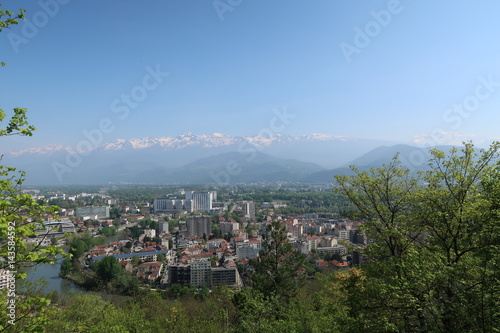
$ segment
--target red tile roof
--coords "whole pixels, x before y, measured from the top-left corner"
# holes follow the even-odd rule
[[[332,260],[332,264],[337,267],[339,268],[348,267],[348,263],[346,262],[339,262],[336,260]]]

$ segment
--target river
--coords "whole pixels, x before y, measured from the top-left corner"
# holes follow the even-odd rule
[[[83,289],[75,284],[71,281],[60,277],[59,274],[61,264],[64,258],[58,258],[54,264],[39,264],[33,267],[25,269],[28,274],[27,280],[31,282],[42,281],[47,284],[43,287],[43,291],[46,293],[53,291],[58,291],[59,296],[63,296],[74,293],[79,293],[83,291]]]
[[[43,291],[46,293],[53,291],[58,291],[59,296],[63,296],[74,293],[80,293],[84,291],[84,289],[75,284],[71,281],[60,277],[59,275],[61,264],[64,259],[65,258],[59,257],[54,264],[40,264],[33,267],[27,268],[25,270],[28,274],[27,281],[34,282],[40,280],[44,281],[47,284],[43,287]],[[115,235],[106,238],[105,244],[122,239],[126,239],[126,233],[120,232]]]

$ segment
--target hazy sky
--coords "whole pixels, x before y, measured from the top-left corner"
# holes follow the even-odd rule
[[[14,10],[20,7],[27,10],[25,21],[0,33],[0,60],[8,64],[0,70],[0,107],[9,113],[13,107],[29,108],[29,119],[38,129],[32,138],[2,138],[1,152],[48,144],[75,145],[85,137],[85,131],[103,133],[103,141],[147,137],[176,136],[188,131],[198,134],[222,133],[230,135],[254,136],[269,125],[277,111],[291,114],[287,125],[275,132],[296,135],[317,133],[408,142],[449,143],[471,138],[479,142],[500,136],[500,1],[438,1],[228,0],[71,1],[65,0],[3,0],[1,8]]]

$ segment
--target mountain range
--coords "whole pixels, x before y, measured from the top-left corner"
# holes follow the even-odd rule
[[[27,172],[27,184],[38,185],[123,183],[191,183],[195,184],[208,183],[223,184],[285,181],[315,183],[332,183],[334,174],[348,173],[347,166],[353,164],[363,168],[377,166],[387,162],[398,152],[405,166],[418,169],[426,165],[426,151],[416,147],[385,141],[349,138],[342,136],[316,134],[297,136],[280,135],[247,137],[226,135],[219,133],[208,135],[196,135],[192,133],[186,133],[176,137],[146,138],[125,140],[121,139],[94,146],[92,140],[83,140],[75,147],[59,145],[42,146],[4,154],[3,164],[16,167]]]

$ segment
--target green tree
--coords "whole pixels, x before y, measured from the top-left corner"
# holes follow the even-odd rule
[[[1,9],[0,7],[0,32],[2,32],[2,30],[6,28],[10,28],[11,25],[17,25],[19,22],[19,20],[23,20],[24,16],[25,10],[19,8],[19,12],[15,13],[9,10]],[[0,121],[2,120],[5,115],[1,109],[0,112]],[[5,135],[7,135],[2,132],[4,130],[0,130],[0,136]],[[4,62],[0,62],[1,67],[6,65]]]
[[[210,290],[207,286],[203,285],[199,290],[196,296],[197,300],[198,299],[204,300],[208,298],[210,294]]]
[[[112,226],[114,227],[108,227],[104,228],[101,230],[101,234],[107,237],[111,236],[116,234],[116,227]]]
[[[430,150],[429,170],[413,176],[403,168],[396,157],[389,165],[363,173],[354,168],[355,176],[337,176],[339,191],[348,197],[366,220],[363,228],[371,242],[365,252],[372,260],[359,275],[344,279],[347,287],[349,305],[357,326],[356,330],[390,330],[444,332],[488,332],[498,325],[498,280],[494,272],[498,272],[498,208],[499,186],[498,165],[493,166],[500,144],[495,142],[489,149],[476,152],[472,143],[465,143],[463,149],[452,148],[448,155],[438,150]]]
[[[83,294],[71,298],[69,302],[62,311],[58,311],[50,320],[46,327],[48,332],[93,332],[97,333],[104,332],[131,332],[128,319],[129,314],[107,301],[102,300],[99,295]]]
[[[69,252],[72,254],[73,260],[79,260],[79,259],[85,252],[89,250],[89,247],[83,239],[78,239],[71,243],[71,244]]]
[[[427,231],[424,245],[426,253],[433,254],[437,273],[432,280],[438,287],[435,291],[438,297],[432,304],[430,314],[438,329],[450,332],[478,330],[484,332],[491,331],[500,324],[498,314],[499,305],[498,296],[499,280],[495,276],[499,269],[500,253],[497,248],[500,243],[498,223],[498,211],[494,201],[500,194],[498,187],[500,179],[498,172],[500,165],[493,166],[492,161],[497,160],[500,143],[493,143],[489,149],[476,152],[472,143],[466,143],[463,149],[452,148],[447,156],[443,151],[431,150],[432,157],[430,161],[431,170],[423,174],[423,181],[428,185],[419,191],[417,198],[418,221],[424,225]]]
[[[255,268],[255,272],[252,277],[252,287],[260,292],[264,295],[275,296],[287,302],[291,297],[293,297],[299,287],[303,285],[306,274],[305,266],[306,262],[305,256],[291,246],[287,239],[285,226],[276,221],[268,225],[263,247],[257,259],[251,261],[251,265]]]
[[[184,291],[183,287],[179,284],[175,283],[169,288],[168,293],[170,296],[175,298],[180,297],[184,295]]]
[[[373,256],[383,257],[387,256],[398,257],[402,256],[416,240],[421,233],[408,214],[412,200],[412,196],[419,181],[411,175],[410,170],[403,168],[396,155],[388,165],[377,169],[373,168],[369,171],[361,171],[354,167],[350,167],[357,176],[335,176],[340,186],[339,191],[345,195],[358,209],[365,222],[364,227],[369,239],[373,240],[375,244],[370,247]]]
[[[131,235],[134,239],[135,238],[139,237],[141,235],[142,231],[137,225],[134,225],[131,229],[130,227]]]
[[[159,231],[159,223],[156,221],[150,220],[149,227],[149,228],[157,231],[158,233]]]
[[[121,274],[123,270],[121,266],[116,258],[112,256],[106,256],[96,264],[95,271],[98,277],[105,283],[110,282]]]
[[[60,274],[60,275],[65,276],[69,275],[73,270],[73,265],[71,261],[72,260],[66,259],[61,263]]]
[[[139,255],[135,254],[137,255],[133,255],[131,262],[133,266],[138,266],[140,262],[140,258]]]
[[[121,217],[120,209],[117,207],[112,207],[110,210],[110,219],[117,219]]]
[[[220,226],[216,224],[212,224],[212,227],[210,239],[217,239],[222,237],[223,236],[221,232]]]
[[[139,291],[139,282],[137,278],[126,272],[122,269],[120,273],[114,278],[112,287],[111,292],[127,295],[136,295]]]

